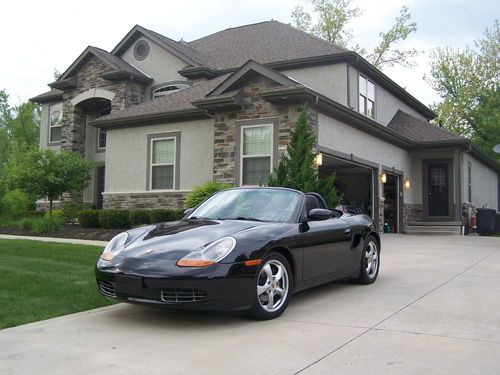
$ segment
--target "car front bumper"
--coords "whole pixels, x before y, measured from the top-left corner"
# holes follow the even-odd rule
[[[201,268],[189,267],[178,267],[175,261],[157,261],[146,263],[136,260],[123,259],[110,262],[99,261],[96,267],[96,278],[98,287],[101,294],[108,299],[123,302],[153,305],[170,309],[211,310],[243,310],[251,308],[255,293],[255,275],[257,267],[247,267],[243,263],[219,264]]]

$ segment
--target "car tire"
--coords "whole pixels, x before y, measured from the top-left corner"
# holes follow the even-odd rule
[[[361,284],[369,284],[373,283],[377,279],[379,271],[380,265],[380,251],[379,244],[377,240],[374,236],[370,235],[366,239],[361,256],[359,276],[358,275],[357,281]]]
[[[265,320],[277,318],[285,311],[290,300],[293,287],[293,275],[288,261],[281,253],[272,252],[264,258],[256,274],[255,280],[254,301],[250,312],[253,317],[260,320]],[[270,302],[273,306],[268,306]]]

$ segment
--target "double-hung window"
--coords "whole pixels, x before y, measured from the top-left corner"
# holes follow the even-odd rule
[[[106,130],[102,128],[99,128],[97,134],[97,148],[98,150],[102,150],[106,148]],[[111,109],[112,108],[108,107],[103,109],[98,112],[97,118],[110,114]]]
[[[242,185],[257,185],[266,183],[269,175],[272,171],[273,131],[273,124],[265,125],[243,126],[241,132],[241,179]]]
[[[375,96],[375,87],[374,83],[365,77],[361,75],[359,77],[359,112],[370,118],[374,118]]]
[[[63,118],[63,107],[62,102],[54,105],[50,106],[49,115],[49,142],[57,142],[61,141],[61,133]]]
[[[169,190],[174,189],[175,164],[176,146],[176,138],[160,138],[158,139],[151,139],[151,168],[150,172],[151,178],[150,184],[152,190]]]

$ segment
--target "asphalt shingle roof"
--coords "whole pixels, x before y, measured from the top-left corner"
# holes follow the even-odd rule
[[[115,71],[123,71],[142,77],[147,78],[151,78],[119,57],[112,54],[100,48],[91,46],[90,51],[95,54],[100,58],[108,63],[108,65],[112,66]]]
[[[399,109],[398,111],[386,127],[406,137],[415,142],[420,143],[466,140],[464,138],[452,133],[449,131],[431,124]]]
[[[211,80],[201,82],[183,90],[135,105],[127,109],[120,111],[101,117],[94,122],[98,125],[101,122],[139,116],[160,114],[195,109],[199,109],[192,104],[192,102],[203,98],[211,91],[229,76],[229,73]]]
[[[268,63],[341,53],[347,50],[327,41],[322,40],[281,22],[272,20],[260,23],[227,29],[193,41],[186,43],[191,49],[192,57],[205,66],[218,70],[233,68],[241,66],[247,61],[251,59],[263,64]]]

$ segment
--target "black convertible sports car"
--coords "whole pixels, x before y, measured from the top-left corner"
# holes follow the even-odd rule
[[[186,215],[181,221],[141,227],[119,234],[108,243],[96,266],[96,277],[100,292],[107,298],[132,303],[141,303],[179,309],[249,310],[259,319],[277,318],[286,308],[293,293],[340,278],[352,278],[363,284],[373,283],[378,276],[380,261],[380,240],[373,222],[367,215],[348,216],[339,211],[327,209],[322,197],[315,193],[304,194],[295,190],[280,188],[235,188],[219,192],[207,199],[195,209],[186,211]]]

